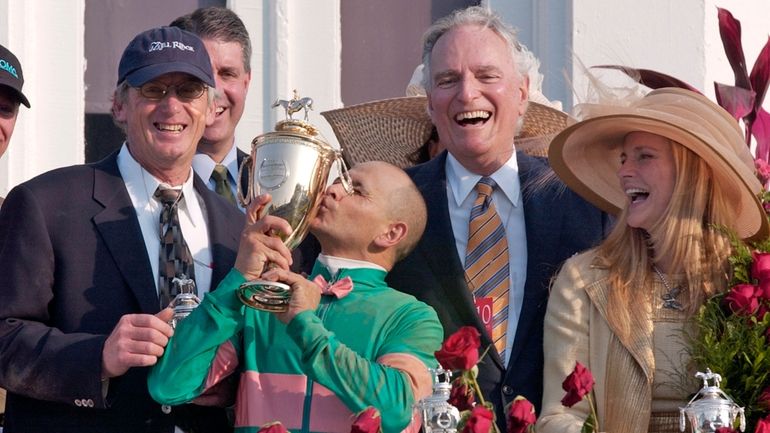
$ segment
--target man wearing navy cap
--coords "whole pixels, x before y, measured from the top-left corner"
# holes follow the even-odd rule
[[[26,96],[22,93],[22,89],[24,81],[21,64],[13,53],[5,47],[0,44],[0,158],[7,149],[9,143],[14,129],[17,117],[19,105],[22,104],[29,108],[30,104]],[[0,414],[2,411],[4,398],[0,395]],[[0,196],[0,207],[4,199]]]
[[[171,309],[163,309],[176,294],[172,279],[184,275],[195,280],[199,297],[215,287],[233,265],[244,216],[226,201],[208,189],[192,172],[191,161],[204,129],[214,118],[214,79],[208,54],[199,37],[177,28],[165,27],[145,31],[131,41],[121,57],[113,106],[114,120],[125,129],[127,139],[121,149],[99,162],[53,170],[11,189],[0,214],[0,343],[0,385],[8,390],[5,432],[173,432],[176,426],[192,432],[227,431],[223,410],[196,406],[165,408],[151,400],[146,387],[147,367],[156,363],[173,331],[167,322],[171,319]]]

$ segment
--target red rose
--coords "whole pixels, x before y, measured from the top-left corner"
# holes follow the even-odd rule
[[[752,278],[760,282],[767,279],[770,279],[770,253],[764,252],[752,251],[752,261],[751,274]]]
[[[714,432],[717,433],[739,433],[737,430],[731,427],[720,427]]]
[[[474,407],[461,433],[490,433],[493,425],[493,414],[491,410],[483,406],[479,405]]]
[[[263,425],[258,431],[258,433],[288,433],[287,429],[279,422],[274,422],[267,424]]]
[[[735,315],[747,316],[753,314],[757,309],[759,305],[758,295],[760,291],[759,287],[749,284],[738,284],[732,288],[728,294],[724,297],[724,302]]]
[[[381,419],[380,412],[375,408],[370,406],[363,411],[359,413],[351,428],[351,433],[378,433],[382,431],[381,424]]]
[[[581,363],[577,362],[575,368],[571,374],[563,381],[562,386],[567,393],[561,401],[562,404],[567,407],[571,407],[580,401],[586,395],[590,393],[595,382],[591,372],[584,366]]]
[[[770,417],[765,417],[767,418],[760,419],[757,424],[755,428],[754,433],[770,433]]]
[[[440,350],[434,353],[437,359],[443,368],[450,370],[469,370],[478,363],[480,342],[480,332],[474,327],[468,326],[464,326],[450,336],[444,341]]]
[[[770,278],[765,278],[760,280],[758,285],[760,290],[757,295],[760,299],[765,300],[770,300]]]
[[[459,378],[453,382],[448,403],[452,405],[461,411],[468,410],[472,408],[475,401],[475,397],[474,393],[467,383],[466,383]]]
[[[531,425],[532,425],[536,422],[535,408],[526,398],[519,396],[510,405],[507,412],[507,433],[526,433]]]

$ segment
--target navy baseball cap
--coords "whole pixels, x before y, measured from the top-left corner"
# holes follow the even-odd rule
[[[19,102],[30,108],[30,104],[26,96],[22,93],[22,89],[24,81],[21,64],[15,55],[5,47],[0,44],[0,85],[6,86],[13,90],[18,98]]]
[[[215,87],[210,58],[201,39],[193,33],[174,27],[160,27],[148,30],[137,35],[127,46],[120,60],[118,74],[118,85],[125,80],[133,87],[138,87],[164,74],[176,72],[186,73],[192,75],[211,87]]]

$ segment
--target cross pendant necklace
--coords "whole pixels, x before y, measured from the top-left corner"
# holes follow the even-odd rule
[[[672,288],[667,280],[663,274],[655,264],[653,264],[652,267],[655,272],[661,280],[667,292],[661,296],[663,302],[662,307],[664,308],[681,311],[684,310],[683,305],[676,299],[681,292],[681,289],[678,285]]]

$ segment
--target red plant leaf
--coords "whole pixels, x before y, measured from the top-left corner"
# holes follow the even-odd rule
[[[768,40],[758,56],[755,62],[750,75],[751,86],[756,93],[756,96],[754,104],[755,109],[759,109],[761,107],[767,91],[768,85],[768,81],[770,81],[770,36]]]
[[[741,39],[741,27],[740,22],[727,10],[722,8],[718,8],[718,13],[719,31],[728,60],[733,70],[735,77],[735,86],[747,89],[751,89],[751,84],[749,80]]]
[[[751,128],[751,133],[756,140],[757,145],[756,152],[756,158],[760,158],[767,162],[770,155],[770,113],[761,108],[759,108],[756,113],[756,118],[755,118]]]
[[[716,82],[714,84],[717,103],[728,112],[737,120],[745,117],[754,111],[755,92],[744,88],[727,85]]]
[[[700,91],[685,82],[674,77],[663,73],[647,69],[643,69],[628,67],[620,65],[597,65],[592,68],[612,69],[621,71],[631,78],[646,86],[655,89],[666,87],[674,87],[687,89],[697,93],[701,93]]]

